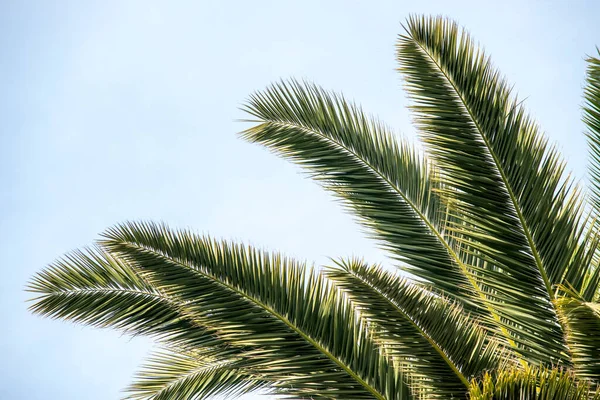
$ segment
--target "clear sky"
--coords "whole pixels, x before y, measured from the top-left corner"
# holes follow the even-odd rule
[[[82,400],[117,399],[151,345],[146,340],[32,316],[26,310],[25,282],[36,271],[69,250],[90,244],[104,228],[128,219],[151,219],[286,252],[319,263],[331,256],[362,255],[374,262],[386,260],[337,203],[295,168],[258,147],[242,142],[235,134],[245,126],[234,120],[245,117],[237,108],[251,92],[284,77],[306,78],[327,88],[341,91],[408,137],[414,136],[394,58],[394,45],[402,21],[411,13],[443,14],[459,20],[485,46],[552,139],[561,148],[576,176],[584,179],[586,150],[580,111],[585,54],[591,54],[600,42],[600,1],[496,1],[492,7],[485,1],[217,1],[0,1],[0,145],[0,250],[2,255],[0,289],[0,400]]]

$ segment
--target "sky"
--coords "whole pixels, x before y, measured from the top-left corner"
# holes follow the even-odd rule
[[[580,109],[586,54],[592,54],[600,43],[600,2],[594,1],[480,1],[172,1],[52,1],[0,0],[0,194],[0,320],[0,400],[77,400],[118,399],[152,345],[149,340],[33,316],[27,310],[26,282],[33,274],[69,250],[91,244],[105,228],[127,220],[154,220],[223,238],[239,240],[317,263],[328,263],[328,257],[361,256],[371,262],[387,262],[384,256],[336,201],[293,166],[257,146],[243,142],[236,134],[245,127],[239,107],[250,94],[281,78],[298,77],[345,94],[408,138],[416,138],[400,78],[395,69],[394,45],[402,23],[412,13],[445,15],[465,26],[486,49],[553,142],[561,149],[575,176],[585,181],[586,148]],[[253,394],[243,399],[266,399]]]

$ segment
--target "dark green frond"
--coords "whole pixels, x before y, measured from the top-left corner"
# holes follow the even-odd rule
[[[592,388],[585,382],[578,382],[574,375],[564,370],[558,369],[547,369],[527,368],[523,370],[518,369],[506,370],[491,374],[486,374],[482,381],[473,381],[470,393],[470,400],[477,400],[596,400],[600,399],[600,395],[595,394],[596,387]]]
[[[380,123],[367,117],[360,108],[348,102],[341,96],[325,92],[316,86],[293,81],[276,85],[252,95],[245,110],[257,119],[258,124],[242,133],[245,139],[258,143],[308,169],[313,177],[325,187],[340,196],[370,231],[397,260],[411,273],[433,283],[450,296],[472,302],[472,289],[449,242],[444,236],[444,228],[441,222],[445,210],[434,190],[437,184],[427,163],[411,145],[399,140]]]
[[[590,154],[589,177],[591,189],[591,199],[597,214],[600,214],[600,59],[597,57],[589,57],[588,60],[586,86],[584,92],[584,100],[585,100],[583,120],[587,127],[587,136]]]
[[[281,255],[152,223],[125,223],[107,230],[94,248],[71,252],[33,277],[26,288],[35,295],[29,309],[35,314],[154,338],[161,349],[150,358],[126,393],[131,400],[197,400],[215,397],[234,398],[256,391],[295,400],[600,400],[600,230],[600,54],[588,58],[583,117],[590,148],[590,208],[558,152],[546,139],[483,50],[455,23],[444,18],[411,17],[399,39],[397,54],[426,154],[421,153],[342,96],[299,81],[280,82],[250,96],[244,108],[255,124],[240,135],[299,165],[324,187],[335,194],[393,259],[394,271],[353,259],[318,268]]]
[[[553,306],[554,286],[563,282],[563,277],[569,268],[586,268],[576,257],[581,244],[581,203],[570,179],[563,174],[564,164],[557,152],[549,146],[535,124],[511,95],[509,87],[494,68],[485,53],[476,47],[470,36],[445,18],[410,18],[398,48],[398,56],[408,91],[415,102],[416,123],[429,152],[440,169],[445,184],[444,195],[452,199],[459,222],[452,228],[455,238],[465,243],[486,261],[485,268],[475,268],[478,284],[485,292],[494,310],[528,359],[534,363],[545,362],[551,359],[568,363],[568,351],[563,342],[563,333]]]
[[[195,314],[209,321],[211,329],[218,332],[219,339],[240,347],[248,346],[254,349],[247,355],[261,365],[260,373],[263,380],[275,382],[287,394],[305,397],[336,399],[410,399],[408,388],[399,372],[372,339],[366,326],[356,315],[355,310],[317,274],[299,263],[276,254],[269,254],[246,247],[196,236],[186,231],[172,231],[163,226],[149,223],[131,223],[109,230],[101,244],[133,264],[155,287],[185,303]]]

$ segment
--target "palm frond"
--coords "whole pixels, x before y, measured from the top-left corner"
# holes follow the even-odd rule
[[[101,245],[130,262],[157,288],[185,303],[199,317],[208,321],[221,340],[239,347],[249,346],[253,348],[247,355],[263,366],[260,370],[262,380],[275,382],[287,394],[305,397],[336,399],[410,399],[409,388],[398,371],[373,340],[365,324],[359,319],[350,304],[332,290],[322,277],[302,264],[278,255],[258,251],[251,248],[201,237],[185,231],[173,231],[163,226],[150,223],[128,223],[108,230]]]
[[[441,221],[445,210],[435,190],[438,184],[431,166],[413,147],[400,140],[378,121],[368,118],[359,107],[345,100],[342,96],[329,93],[313,85],[293,81],[275,85],[262,92],[253,94],[244,110],[257,119],[258,124],[242,133],[243,138],[262,145],[309,170],[312,177],[339,196],[390,254],[401,262],[400,267],[434,284],[448,296],[453,296],[469,305],[473,301],[472,288],[449,241],[445,236]]]
[[[465,398],[471,379],[480,376],[484,371],[492,370],[509,363],[510,357],[505,349],[459,307],[395,274],[386,271],[378,266],[369,266],[358,259],[340,262],[324,271],[326,276],[334,281],[335,285],[345,293],[374,328],[375,337],[384,343],[387,349],[404,364],[411,368],[404,373],[411,376],[411,382],[420,389],[424,398]]]
[[[127,263],[99,248],[93,248],[82,251],[76,251],[67,255],[36,275],[29,283],[28,289],[39,296],[33,300],[30,310],[38,314],[62,319],[97,327],[108,327],[118,329],[133,335],[147,335],[166,341],[192,347],[200,345],[215,345],[219,344],[198,318],[187,310],[185,305],[155,288],[135,272]]]
[[[486,374],[482,381],[473,381],[470,393],[470,400],[558,400],[600,400],[600,395],[595,392],[596,388],[585,382],[579,382],[573,374],[561,369],[531,368],[505,370],[491,374]]]
[[[599,250],[600,238],[600,232],[598,222],[598,218],[593,215],[595,211],[591,211],[590,214],[581,228],[584,239],[582,245],[579,249],[575,259],[580,261],[579,268],[568,268],[563,279],[564,284],[557,285],[557,298],[562,297],[565,293],[574,292],[579,296],[586,301],[593,301],[599,289],[600,279],[600,254]],[[568,288],[567,292],[560,291],[563,288]]]
[[[235,354],[228,354],[221,349],[199,348],[192,350],[187,350],[176,348],[168,348],[156,352],[149,358],[127,391],[129,394],[128,399],[137,400],[196,400],[209,398],[216,395],[228,398],[233,398],[262,389],[267,388],[267,384],[253,376],[251,370],[246,369],[248,360]]]
[[[589,175],[591,190],[591,199],[596,212],[600,214],[600,59],[597,57],[588,57],[586,86],[584,90],[584,100],[585,100],[583,120],[587,127],[587,136],[590,155]],[[598,52],[600,56],[600,50]]]
[[[600,284],[600,57],[589,57],[583,111],[590,148],[591,210],[556,149],[551,147],[485,53],[459,25],[444,18],[411,17],[399,39],[397,56],[413,103],[416,124],[428,154],[421,153],[342,96],[299,81],[280,82],[252,95],[243,108],[256,123],[240,135],[303,167],[316,181],[336,195],[394,260],[395,272],[354,259],[319,268],[281,255],[152,223],[124,223],[106,231],[95,247],[70,253],[33,277],[27,289],[35,294],[29,309],[35,314],[155,338],[162,349],[151,357],[127,391],[131,400],[201,399],[219,396],[230,398],[261,390],[283,398],[303,400],[413,400],[469,399],[474,400],[600,400]]]
[[[430,154],[438,166],[445,184],[444,195],[453,199],[456,215],[461,222],[450,228],[455,237],[479,253],[486,262],[486,268],[476,268],[477,278],[496,314],[529,360],[536,363],[552,360],[568,363],[569,355],[563,341],[563,333],[552,302],[555,296],[554,285],[562,283],[568,268],[585,269],[584,261],[590,259],[579,251],[582,240],[580,227],[583,207],[573,182],[563,173],[565,166],[557,152],[549,146],[535,124],[526,114],[484,52],[475,46],[471,37],[452,22],[442,18],[415,17],[410,19],[398,47],[398,56],[408,92],[413,99],[417,126]]]
[[[569,290],[565,289],[569,294],[556,301],[558,309],[563,320],[563,325],[566,326],[566,339],[572,354],[573,366],[575,372],[578,377],[600,383],[600,304],[586,301],[577,294]]]

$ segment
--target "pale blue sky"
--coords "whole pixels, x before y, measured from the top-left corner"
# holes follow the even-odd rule
[[[362,255],[372,261],[384,261],[383,255],[362,236],[359,228],[326,193],[300,175],[297,169],[262,150],[235,137],[243,125],[235,120],[244,116],[237,108],[250,93],[282,77],[306,78],[327,88],[342,91],[407,136],[414,136],[394,60],[394,44],[402,21],[411,13],[445,14],[466,25],[493,56],[496,64],[508,77],[553,141],[557,142],[577,177],[584,178],[586,149],[580,119],[581,90],[584,73],[584,55],[600,43],[600,1],[501,1],[490,7],[485,1],[211,1],[5,1],[0,1],[0,179],[0,249],[2,255],[0,293],[0,400],[76,400],[117,399],[149,348],[148,341],[120,336],[117,332],[87,328],[31,316],[26,310],[24,286],[29,276],[66,251],[91,243],[104,228],[127,219],[155,219],[222,237],[246,240],[262,247],[281,250],[301,258],[324,262],[327,256]]]

